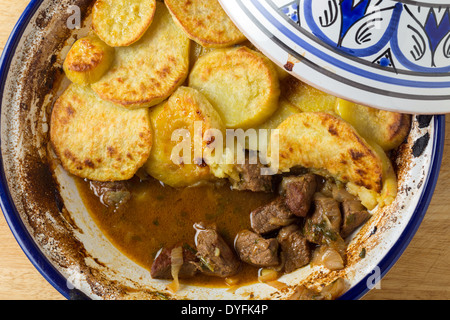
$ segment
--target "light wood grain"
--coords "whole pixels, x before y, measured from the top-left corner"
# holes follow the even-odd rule
[[[373,289],[363,299],[369,300],[378,299],[450,299],[450,238],[450,196],[446,193],[450,188],[450,121],[447,116],[446,140],[442,168],[435,194],[422,224],[411,243],[402,256],[387,275],[380,283],[381,289]],[[0,220],[0,300],[19,299],[33,300],[38,299],[57,300],[65,298],[58,292],[45,280],[28,260],[11,233],[2,214]],[[19,0],[0,0],[0,52],[2,51],[13,27],[29,1]]]

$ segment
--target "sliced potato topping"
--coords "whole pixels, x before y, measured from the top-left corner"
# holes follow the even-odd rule
[[[169,99],[151,110],[150,117],[154,132],[154,142],[150,156],[144,167],[150,175],[168,185],[174,187],[180,187],[191,186],[213,178],[208,165],[207,152],[209,145],[205,135],[208,129],[219,130],[224,136],[225,128],[221,118],[206,98],[196,90],[188,87],[180,87]],[[196,145],[198,149],[202,154],[196,152]]]
[[[234,24],[225,12],[217,0],[166,0],[165,3],[170,11],[174,19],[181,28],[186,32],[187,36],[204,47],[212,47],[217,48],[230,46],[245,41],[246,37],[241,32]]]
[[[99,37],[109,45],[113,47],[124,46],[128,46],[137,41],[141,38],[151,24],[155,13],[156,5],[156,0],[97,0],[93,8],[92,23],[92,27]]]
[[[152,144],[152,132],[147,109],[129,110],[100,99],[89,87],[71,84],[59,98],[53,108],[50,125],[50,138],[54,149],[64,168],[70,173],[83,178],[96,181],[114,181],[131,179],[148,158]]]
[[[290,116],[301,112],[299,109],[284,99],[280,99],[279,105],[277,109],[273,115],[266,121],[260,125],[255,127],[256,133],[258,137],[258,145],[256,149],[263,152],[270,149],[270,143],[271,133],[285,120]],[[252,150],[252,146],[249,143],[248,148]],[[268,131],[259,131],[262,129],[266,130]],[[265,136],[268,139],[264,139]]]
[[[106,44],[95,35],[89,35],[78,40],[73,44],[66,57],[63,64],[63,69],[68,79],[77,84],[82,85],[89,85],[99,80],[110,67],[114,59],[114,49]]]
[[[278,74],[273,63],[266,57],[261,54],[246,47],[235,47],[237,48],[217,49],[200,57],[191,72],[189,79],[189,86],[195,88],[204,94],[221,115],[227,128],[251,128],[264,122],[276,111],[280,92]]]
[[[362,186],[356,186],[355,184],[349,183],[347,186],[348,191],[359,198],[364,206],[370,210],[374,209],[376,206],[383,207],[391,204],[396,198],[398,190],[398,180],[390,159],[388,157],[383,149],[373,141],[366,140],[378,155],[382,161],[383,175],[383,185],[380,193],[368,189]]]
[[[333,96],[315,88],[291,76],[290,76],[281,81],[281,96],[286,100],[304,112],[326,112],[337,115],[349,123],[364,137],[372,140],[379,145],[386,151],[394,149],[400,145],[404,140],[409,132],[411,123],[411,117],[410,115],[381,110],[353,103]]]
[[[357,104],[340,99],[338,99],[336,106],[336,113],[353,126],[363,136],[374,141],[376,143],[386,151],[391,150],[396,148],[404,141],[410,130],[411,120],[411,116],[410,115],[381,110]]]
[[[288,118],[278,127],[279,150],[279,169],[283,172],[288,171],[297,166],[318,170],[324,170],[343,183],[351,182],[358,186],[364,187],[377,193],[381,193],[383,178],[383,167],[382,160],[372,147],[361,137],[351,125],[339,118],[330,114],[322,112],[305,112],[292,115]]]
[[[287,101],[294,105],[302,111],[307,112],[316,112],[320,111],[324,112],[335,113],[335,107],[337,98],[313,87],[301,81],[293,76],[286,76],[281,82],[281,96]]]
[[[175,25],[167,9],[163,3],[157,1],[155,18],[151,26],[139,41],[129,46],[116,48],[116,57],[109,71],[97,82],[91,85],[95,92],[103,99],[131,109],[155,106],[166,99],[186,80],[189,70],[189,63],[190,41],[179,27]]]

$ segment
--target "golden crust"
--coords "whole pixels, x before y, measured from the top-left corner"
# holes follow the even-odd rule
[[[165,3],[170,11],[174,19],[177,23],[186,33],[188,37],[201,45],[205,47],[213,47],[218,48],[230,46],[244,41],[247,39],[234,24],[222,8],[220,4],[217,0],[165,0]]]
[[[297,113],[302,112],[298,108],[288,102],[284,99],[280,99],[278,108],[272,116],[266,121],[260,125],[255,127],[258,137],[258,146],[257,150],[264,152],[270,149],[271,133],[274,130],[285,120],[290,116]],[[267,130],[266,135],[267,139],[265,141],[261,136],[260,130]],[[248,144],[248,149],[253,149],[251,145],[252,144]]]
[[[113,181],[130,179],[148,158],[152,144],[152,134],[148,110],[144,109],[136,110],[129,110],[102,100],[87,86],[80,86],[72,83],[56,102],[52,111],[51,120],[50,138],[54,150],[64,168],[71,174],[87,179],[99,181]]]
[[[227,128],[251,128],[264,122],[277,110],[280,91],[278,75],[273,63],[267,58],[261,54],[245,47],[234,47],[236,48],[217,49],[200,57],[190,73],[189,80],[189,86],[195,88],[204,94],[222,117]]]
[[[355,127],[355,128],[360,134],[376,143],[386,151],[394,149],[400,145],[405,139],[410,131],[411,123],[411,115],[398,113],[372,108],[365,106],[356,104],[339,99],[337,106],[337,113],[345,120]]]
[[[97,82],[91,85],[95,92],[103,99],[131,109],[154,106],[169,97],[186,78],[189,71],[189,63],[190,41],[181,30],[177,27],[163,3],[158,2],[155,17],[151,27],[139,41],[128,47],[116,48],[116,59],[108,72]]]
[[[114,49],[105,44],[101,39],[94,35],[88,36],[78,40],[73,44],[66,57],[63,64],[63,68],[67,77],[73,82],[82,85],[87,85],[98,81],[109,68],[114,60]]]
[[[278,127],[279,149],[279,169],[283,172],[297,166],[318,170],[324,170],[337,179],[345,183],[350,182],[376,192],[381,192],[383,180],[383,168],[382,161],[376,152],[356,131],[353,127],[341,119],[325,112],[306,112],[293,115],[288,118]]]
[[[209,167],[207,166],[208,160],[204,158],[207,154],[205,151],[207,147],[207,142],[202,139],[205,133],[209,129],[218,129],[223,135],[225,131],[224,125],[220,116],[206,98],[196,90],[188,87],[179,87],[168,100],[151,109],[150,116],[154,134],[154,142],[150,156],[144,167],[148,174],[168,185],[174,187],[182,187],[191,186],[197,183],[209,180],[213,178]],[[179,150],[175,147],[180,145],[181,141],[181,137],[176,137],[173,141],[172,136],[179,129],[188,131],[191,138],[186,140],[190,145],[190,154],[184,154],[183,150]],[[197,159],[194,153],[194,136],[199,137],[201,142],[201,149],[204,153]],[[195,133],[195,125],[201,125],[201,136]],[[175,158],[172,158],[172,152]]]
[[[331,95],[325,93],[305,83],[291,75],[289,75],[283,79],[280,84],[282,97],[302,111],[307,112],[316,112],[320,111],[334,113],[337,98]]]
[[[113,47],[124,46],[128,46],[137,41],[141,38],[151,24],[155,13],[156,5],[156,0],[97,0],[94,5],[92,19],[92,27],[95,32],[104,42]]]
[[[353,126],[364,138],[369,139],[381,146],[385,151],[394,149],[403,142],[410,130],[411,120],[410,115],[381,110],[349,102],[328,94],[309,85],[290,75],[281,81],[281,96],[286,100],[304,112],[326,112],[338,115]]]

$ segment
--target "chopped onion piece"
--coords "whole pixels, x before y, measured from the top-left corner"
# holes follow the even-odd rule
[[[258,279],[260,282],[264,282],[271,281],[278,279],[278,274],[275,270],[263,268],[261,268],[258,273]]]
[[[281,290],[287,287],[285,283],[278,281],[279,275],[277,271],[272,269],[267,269],[263,268],[259,270],[258,279],[258,281],[264,283],[273,287],[278,290]]]
[[[225,279],[225,283],[229,286],[233,286],[231,287],[238,285],[239,281],[239,278],[237,277],[227,277]]]
[[[344,293],[346,289],[346,285],[344,279],[340,278],[339,278],[333,282],[322,289],[324,290],[321,291],[321,295],[324,299],[329,300],[334,300],[340,296]]]
[[[333,249],[329,248],[330,249],[326,250],[322,258],[323,264],[325,267],[333,271],[334,270],[339,270],[344,268],[344,263],[341,256],[338,252]]]
[[[169,284],[168,289],[173,293],[177,292],[179,289],[179,280],[178,276],[180,271],[183,264],[183,251],[182,247],[175,247],[175,248],[171,250],[171,274],[173,279],[172,283]]]
[[[313,260],[313,263],[318,265],[322,265],[327,268],[331,270],[331,271],[343,269],[344,267],[344,262],[341,256],[337,251],[332,248],[324,246],[322,246],[315,252]]]

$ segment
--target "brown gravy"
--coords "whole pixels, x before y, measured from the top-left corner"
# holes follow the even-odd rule
[[[207,186],[179,189],[164,186],[158,181],[153,179],[142,181],[136,178],[131,181],[130,188],[132,199],[117,209],[109,208],[102,204],[97,196],[90,190],[89,183],[81,179],[77,179],[77,185],[83,200],[90,214],[99,227],[114,245],[127,256],[140,265],[150,270],[155,255],[162,247],[186,243],[194,247],[195,230],[193,226],[196,222],[215,223],[220,233],[230,246],[233,246],[234,237],[241,230],[250,227],[249,215],[252,210],[271,201],[276,196],[272,194],[230,190],[228,185],[219,187]],[[258,269],[244,264],[241,271],[234,280],[240,285],[257,281]],[[193,279],[183,281],[195,285],[220,287],[227,286],[224,279],[208,276],[197,276]]]

